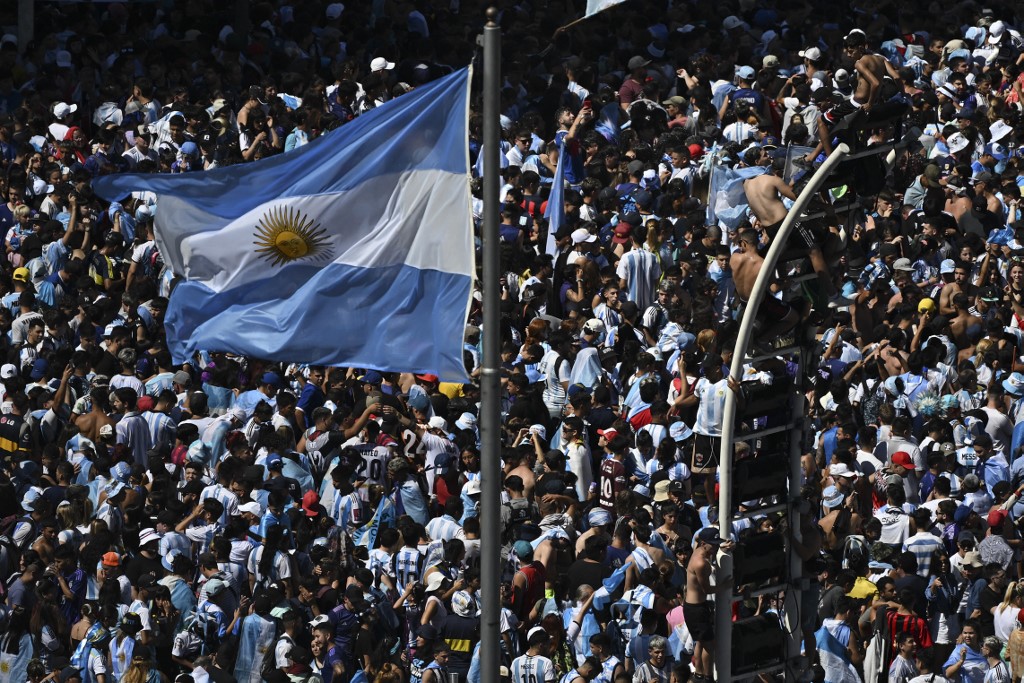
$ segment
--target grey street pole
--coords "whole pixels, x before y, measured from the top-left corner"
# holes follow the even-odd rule
[[[501,425],[500,420],[500,292],[499,201],[500,177],[500,80],[501,38],[497,8],[487,9],[487,22],[483,31],[483,143],[484,163],[483,191],[484,209],[482,253],[483,323],[482,337],[483,347],[480,419],[482,447],[481,548],[481,627],[480,658],[481,682],[498,683],[500,665],[499,600],[500,564]]]

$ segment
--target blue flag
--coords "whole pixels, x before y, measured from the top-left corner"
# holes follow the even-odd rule
[[[611,601],[611,597],[623,584],[626,577],[628,562],[615,570],[613,574],[603,580],[602,586],[595,591],[593,602],[593,610],[600,611]]]
[[[225,351],[277,361],[434,373],[447,380],[465,380],[462,352],[464,325],[470,303],[474,261],[467,133],[469,70],[464,69],[419,88],[294,151],[254,163],[189,174],[107,176],[94,181],[97,193],[116,200],[133,191],[150,190],[158,195],[156,238],[166,264],[182,280],[172,293],[165,321],[169,346],[177,364],[201,350]]]
[[[611,102],[603,107],[598,120],[595,126],[595,130],[601,134],[608,142],[618,146],[621,127],[619,120],[621,113],[621,109],[618,102]]]
[[[723,226],[734,229],[745,219],[749,208],[744,189],[743,183],[746,179],[766,173],[769,169],[764,167],[730,168],[726,166],[716,166],[711,177],[711,185],[709,196],[708,217]]]
[[[543,217],[548,220],[548,230],[546,246],[546,253],[557,258],[558,252],[555,235],[565,222],[564,188],[565,176],[564,164],[568,154],[563,144],[559,149],[559,155],[549,197]]]
[[[380,529],[393,526],[396,519],[395,503],[390,496],[382,497],[374,514],[366,524],[353,532],[352,539],[358,545],[371,549],[375,547],[377,536]]]

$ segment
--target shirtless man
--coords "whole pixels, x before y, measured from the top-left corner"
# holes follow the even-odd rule
[[[693,659],[696,680],[712,680],[714,673],[714,642],[715,608],[713,603],[708,600],[708,596],[712,591],[710,580],[711,574],[715,567],[715,553],[719,547],[726,552],[730,552],[732,545],[731,541],[722,542],[716,528],[708,527],[697,533],[696,546],[686,569],[686,585],[683,608],[684,620],[695,642],[695,647]]]
[[[867,112],[880,100],[886,101],[901,90],[898,72],[890,62],[879,54],[868,54],[865,34],[861,31],[853,31],[844,39],[844,53],[854,62],[857,75],[855,90],[850,100],[841,102],[823,112],[818,119],[819,145],[804,158],[808,162],[812,162],[823,149],[827,155],[833,152],[831,141],[833,135],[829,129],[860,108]],[[887,87],[886,78],[890,81],[892,87]]]
[[[951,316],[955,314],[952,297],[961,292],[971,299],[975,294],[977,289],[970,281],[970,265],[961,261],[956,264],[953,273],[953,281],[943,286],[939,299],[939,312],[943,315]]]
[[[656,567],[665,559],[664,552],[660,549],[650,544],[652,532],[648,527],[634,526],[633,531],[633,537],[635,548],[625,562],[626,572],[624,583],[625,591],[635,587],[639,582],[640,574],[651,566]]]
[[[90,411],[75,418],[74,423],[82,435],[95,443],[99,442],[101,428],[106,425],[113,427],[115,423],[107,414],[104,408],[108,408],[108,387],[96,387],[90,392],[91,406]]]
[[[950,328],[953,334],[953,338],[958,348],[963,349],[973,346],[971,342],[972,337],[978,338],[983,330],[982,319],[970,313],[970,301],[967,295],[962,292],[958,292],[952,298],[952,305],[955,317],[950,318]]]
[[[531,444],[532,450],[520,448],[510,460],[507,475],[519,476],[522,480],[524,485],[524,493],[526,498],[533,500],[536,479],[533,468],[537,461],[543,459],[544,452],[540,435],[531,428],[521,429],[514,446],[521,447],[525,444]]]
[[[765,259],[758,252],[758,236],[754,230],[744,229],[738,233],[737,242],[740,251],[732,253],[730,264],[737,295],[742,303],[748,304],[753,287]],[[770,341],[793,328],[799,320],[797,312],[780,300],[768,294],[760,303],[757,318],[761,328],[758,332],[758,337]]]
[[[782,176],[785,168],[785,158],[778,158],[773,161],[770,172],[745,180],[744,189],[749,204],[756,217],[769,236],[774,239],[788,212],[782,201],[782,196],[795,201],[796,195],[791,186],[783,180]],[[834,286],[822,251],[811,231],[797,222],[793,238],[802,241],[809,251],[808,256],[829,302],[831,308],[846,306],[853,302],[839,295]],[[737,293],[744,297],[740,290],[734,266],[734,279],[737,284]]]

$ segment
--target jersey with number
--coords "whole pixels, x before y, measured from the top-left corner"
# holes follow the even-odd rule
[[[366,485],[384,485],[387,472],[387,465],[390,458],[390,452],[387,447],[370,444],[359,444],[354,447],[360,453],[364,465],[360,472],[359,476],[365,477]],[[367,490],[365,486],[360,489],[360,496],[364,501],[368,500]]]
[[[391,575],[395,577],[396,583],[396,589],[400,593],[404,591],[407,584],[417,582],[420,578],[424,569],[424,557],[417,548],[403,547],[392,557],[392,570]]]
[[[594,683],[613,683],[615,669],[620,663],[619,657],[611,656],[601,663],[602,669],[600,674],[594,679]]]
[[[556,675],[554,666],[550,659],[540,656],[523,655],[512,661],[512,677],[513,683],[554,683]]]
[[[623,463],[612,458],[607,458],[601,462],[599,470],[599,502],[600,506],[610,511],[614,511],[615,497],[626,488],[626,472]]]

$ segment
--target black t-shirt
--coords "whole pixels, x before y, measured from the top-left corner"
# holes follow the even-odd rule
[[[1002,594],[993,590],[991,584],[981,591],[979,598],[979,603],[981,612],[981,616],[978,617],[978,621],[981,628],[980,636],[985,637],[994,635],[994,616],[991,610],[1000,603],[1002,599]]]
[[[326,614],[338,606],[339,602],[338,595],[338,591],[329,586],[319,588],[316,595],[317,604],[321,612]]]
[[[603,563],[586,561],[582,559],[578,559],[569,566],[568,573],[568,596],[574,599],[578,588],[583,585],[588,585],[595,589],[601,587],[603,580],[612,574],[609,566]]]
[[[375,646],[373,635],[371,629],[359,628],[354,640],[353,651],[353,655],[358,665],[361,667],[364,656],[372,656]]]
[[[927,600],[925,596],[925,590],[928,585],[927,579],[916,574],[902,577],[896,580],[895,585],[897,593],[906,588],[910,589],[913,592],[915,601],[913,608],[918,615],[922,615],[927,614]],[[997,599],[996,603],[1000,602]]]
[[[163,570],[160,557],[156,556],[152,558],[148,558],[140,553],[125,564],[124,575],[131,581],[132,585],[136,585],[140,576],[147,573],[152,573],[158,578],[163,575]]]
[[[102,355],[94,364],[94,369],[97,374],[104,375],[109,378],[119,373],[121,368],[121,364],[117,358],[108,351],[104,351]]]

